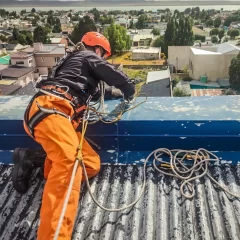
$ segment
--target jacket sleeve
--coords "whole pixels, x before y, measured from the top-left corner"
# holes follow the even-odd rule
[[[126,97],[131,96],[135,93],[135,89],[129,78],[123,73],[120,71],[115,69],[114,66],[109,63],[101,58],[94,54],[88,58],[86,60],[90,68],[91,74],[97,79],[101,80],[105,82],[110,86],[114,86],[119,89],[123,92]]]

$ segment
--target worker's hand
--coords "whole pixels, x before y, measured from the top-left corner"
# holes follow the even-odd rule
[[[130,96],[125,96],[124,94],[124,101],[128,103],[132,103],[132,102],[134,99],[134,95]]]

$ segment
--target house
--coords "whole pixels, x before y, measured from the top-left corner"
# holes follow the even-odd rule
[[[169,46],[168,50],[168,54],[169,58],[168,60],[169,64],[173,64],[177,70],[183,69],[187,65],[189,69],[189,76],[197,80],[199,80],[201,76],[206,75],[209,81],[215,81],[220,78],[229,78],[228,70],[231,63],[232,58],[236,56],[239,53],[240,49],[239,47],[232,45],[228,43],[222,43],[222,44],[211,46],[198,47],[180,46]]]
[[[171,95],[170,76],[170,72],[167,68],[167,70],[159,71],[148,72],[148,74],[146,84],[143,85],[141,89],[140,93],[144,93],[148,95],[150,97],[170,97]]]
[[[193,26],[192,29],[194,35],[198,35],[202,36],[209,37],[209,32],[203,30],[195,26]]]
[[[17,52],[12,54],[11,55],[11,65],[15,65],[21,67],[31,67],[35,68],[36,66],[35,59],[33,53],[21,52]]]
[[[68,48],[68,42],[66,38],[60,37],[56,38],[58,37],[53,37],[55,38],[50,38],[51,44],[64,44],[66,48],[67,46]]]
[[[9,65],[10,61],[10,55],[6,55],[2,57],[0,57],[0,64],[3,65]],[[0,52],[1,54],[1,49]]]
[[[13,37],[12,36],[12,32],[11,32],[8,30],[6,30],[0,29],[0,37],[2,35],[6,37],[7,38]]]
[[[114,24],[122,26],[126,28],[128,28],[129,24],[129,19],[127,18],[128,19],[124,18],[118,18],[120,19],[116,20]]]
[[[132,36],[132,45],[133,47],[146,46],[150,46],[151,43],[153,39],[153,34],[141,35],[136,34]]]
[[[141,47],[132,50],[132,60],[159,60],[161,57],[161,48],[147,47]]]
[[[65,44],[50,44],[34,43],[34,54],[36,66],[36,71],[41,75],[47,75],[48,73],[55,64],[59,61],[59,59],[65,55]]]
[[[24,48],[24,46],[20,44],[0,44],[0,50],[6,49],[6,51],[10,53],[19,51],[20,50]]]

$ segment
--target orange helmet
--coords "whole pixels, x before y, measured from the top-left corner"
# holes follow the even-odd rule
[[[82,37],[81,42],[82,42],[89,46],[101,46],[106,52],[107,56],[110,56],[111,54],[111,47],[109,42],[107,38],[101,34],[97,32],[88,32]]]

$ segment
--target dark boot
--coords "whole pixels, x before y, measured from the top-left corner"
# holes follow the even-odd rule
[[[12,175],[12,179],[14,188],[20,193],[24,193],[28,190],[30,177],[32,172],[34,168],[39,167],[43,167],[46,156],[46,153],[41,149],[32,149],[20,148],[16,148],[13,153],[13,157],[14,169]]]

